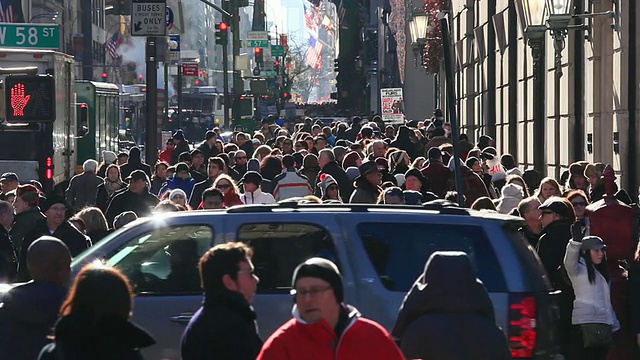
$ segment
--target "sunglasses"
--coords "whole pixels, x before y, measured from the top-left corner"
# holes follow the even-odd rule
[[[572,203],[574,207],[577,206],[585,207],[588,204],[585,202],[572,202]]]
[[[216,187],[216,188],[221,189],[228,189],[232,186],[229,184],[218,184]]]

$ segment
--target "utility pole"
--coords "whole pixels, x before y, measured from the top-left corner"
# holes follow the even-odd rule
[[[183,83],[183,73],[181,60],[179,60],[177,66],[177,114],[178,112],[177,119],[178,129],[182,128],[182,105]]]
[[[153,36],[148,36],[146,40],[145,52],[146,62],[146,113],[146,128],[145,159],[148,164],[155,164],[157,160],[157,87],[158,83],[157,74],[157,44],[158,38]]]

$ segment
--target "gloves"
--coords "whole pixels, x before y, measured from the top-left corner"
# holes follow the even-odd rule
[[[572,236],[572,240],[577,242],[581,242],[583,238],[584,233],[583,232],[584,223],[581,221],[576,221],[571,227]]]

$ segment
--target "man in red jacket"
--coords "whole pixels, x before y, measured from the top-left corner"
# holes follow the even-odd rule
[[[294,272],[292,293],[295,301],[292,313],[294,317],[273,333],[265,343],[257,359],[262,360],[311,359],[382,359],[387,360],[404,359],[403,355],[388,332],[379,324],[363,317],[354,307],[344,304],[342,278],[336,265],[331,261],[321,258],[312,258],[299,265]]]

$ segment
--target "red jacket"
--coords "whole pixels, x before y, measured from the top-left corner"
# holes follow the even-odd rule
[[[355,308],[349,307],[349,322],[342,334],[339,338],[334,329],[324,320],[310,325],[296,315],[298,310],[294,309],[294,317],[274,332],[264,344],[257,360],[285,360],[289,359],[322,360],[341,360],[362,359],[373,360],[377,359],[384,360],[398,360],[405,359],[402,353],[390,335],[382,326],[371,320],[361,317]]]
[[[166,149],[160,152],[159,156],[159,160],[162,161],[163,161],[171,165],[173,165],[171,162],[173,152],[173,148],[169,149],[170,148],[166,148]]]

